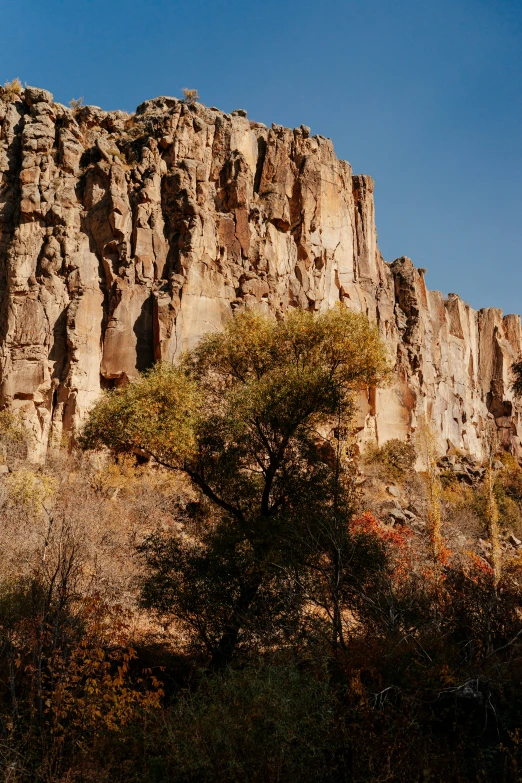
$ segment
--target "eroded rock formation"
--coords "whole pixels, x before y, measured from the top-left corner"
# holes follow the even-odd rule
[[[302,126],[294,130],[250,122],[242,109],[225,115],[218,110],[165,97],[147,101],[132,116],[88,106],[73,110],[55,103],[49,91],[28,87],[16,101],[0,102],[0,380],[0,404],[22,412],[34,434],[36,459],[74,433],[102,388],[123,382],[158,359],[172,360],[206,331],[218,329],[236,308],[253,307],[277,314],[292,306],[318,310],[340,301],[375,318],[397,363],[394,385],[361,396],[361,439],[409,437],[425,413],[433,421],[440,451],[459,449],[481,457],[486,427],[495,427],[501,442],[518,452],[519,413],[509,393],[509,366],[522,348],[521,320],[493,308],[476,312],[456,296],[427,291],[422,275],[406,257],[386,264],[376,245],[372,178],[353,174],[349,164],[336,158],[331,142]]]

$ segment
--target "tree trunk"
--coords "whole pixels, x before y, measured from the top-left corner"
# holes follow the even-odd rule
[[[240,632],[245,623],[246,617],[249,609],[258,591],[262,581],[264,573],[261,570],[252,577],[241,592],[229,622],[225,628],[218,644],[213,652],[210,667],[213,671],[223,670],[231,661],[237,646]]]

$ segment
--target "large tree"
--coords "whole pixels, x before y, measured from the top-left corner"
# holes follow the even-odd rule
[[[332,508],[340,504],[339,445],[340,431],[354,411],[354,395],[359,389],[380,384],[388,372],[385,348],[376,329],[364,316],[339,306],[318,315],[295,310],[281,321],[246,311],[230,319],[223,332],[206,336],[177,366],[160,364],[124,387],[106,393],[94,407],[84,432],[84,445],[145,453],[165,467],[184,473],[214,512],[204,520],[187,514],[182,534],[174,537],[152,536],[142,548],[150,569],[143,593],[145,603],[182,620],[211,654],[213,667],[227,665],[239,643],[261,636],[266,641],[294,629],[301,598],[290,565],[299,547],[292,548],[292,532],[299,517],[314,518],[313,510]]]

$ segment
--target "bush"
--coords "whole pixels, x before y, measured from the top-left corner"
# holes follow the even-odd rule
[[[27,459],[29,437],[20,418],[14,415],[6,409],[0,412],[0,464],[9,464],[14,461]]]
[[[333,748],[334,699],[327,685],[317,680],[309,673],[303,673],[294,665],[261,664],[240,670],[230,670],[203,680],[194,695],[187,693],[180,701],[170,719],[168,730],[168,748],[165,757],[165,780],[203,783],[213,781],[224,783],[265,783],[339,780],[331,752]]]
[[[0,767],[6,765],[14,775],[8,780],[63,780],[61,773],[81,758],[85,751],[92,751],[105,736],[112,733],[114,740],[123,727],[135,720],[140,713],[158,707],[162,691],[157,680],[146,670],[133,674],[134,650],[126,644],[127,628],[124,615],[118,607],[110,608],[96,597],[79,597],[75,594],[78,578],[75,571],[80,567],[70,541],[64,543],[69,549],[47,574],[43,571],[31,579],[0,581],[0,725],[6,744],[0,744]]]
[[[83,97],[81,97],[77,99],[74,98],[70,100],[69,104],[73,112],[73,114],[76,114],[83,106]]]
[[[399,480],[405,477],[408,472],[412,470],[417,457],[414,446],[410,443],[402,441],[399,439],[391,439],[384,444],[381,448],[375,448],[370,450],[367,456],[367,461],[379,465],[383,470],[385,479]]]
[[[497,481],[495,485],[495,495],[499,509],[500,523],[503,530],[512,532],[519,536],[522,531],[522,516],[519,505],[507,491],[500,481]]]
[[[4,103],[8,103],[16,100],[21,94],[23,89],[22,84],[19,78],[15,78],[10,82],[5,82],[0,97]]]
[[[444,497],[446,518],[459,532],[469,536],[488,536],[488,506],[486,489],[483,484],[476,487],[471,487],[460,483],[454,479],[454,473],[449,473],[449,480],[445,482]],[[499,514],[499,524],[502,531],[511,531],[518,536],[522,531],[522,516],[519,504],[512,496],[509,486],[509,479],[504,476],[503,470],[496,477],[494,487],[494,494]]]
[[[196,103],[199,99],[199,95],[197,90],[195,89],[183,88],[184,102],[188,105],[192,105]]]
[[[515,458],[509,454],[505,454],[502,458],[504,468],[498,473],[498,481],[504,489],[505,493],[517,503],[522,505],[522,469]]]

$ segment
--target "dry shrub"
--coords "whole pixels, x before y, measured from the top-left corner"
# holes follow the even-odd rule
[[[446,546],[445,538],[446,534],[442,527],[442,485],[437,465],[437,444],[435,434],[431,422],[425,418],[420,420],[416,434],[416,444],[420,458],[425,467],[424,477],[426,485],[427,507],[427,526],[430,536],[434,562],[442,565],[446,563],[449,553]]]
[[[495,489],[500,510],[501,522],[505,528],[509,528],[518,536],[522,535],[522,469],[515,457],[506,453],[500,458],[504,466],[502,470],[498,471],[496,480]]]
[[[390,439],[381,448],[371,447],[367,450],[365,457],[368,463],[377,465],[380,470],[381,477],[385,480],[398,481],[405,478],[412,470],[416,460],[416,452],[413,444],[397,439]]]
[[[491,518],[491,500],[488,496],[488,490],[487,482],[475,487],[471,487],[456,481],[447,482],[443,494],[445,520],[457,531],[467,536],[476,538],[487,536]],[[511,467],[498,471],[494,479],[493,490],[494,500],[498,508],[498,525],[501,533],[513,532],[517,536],[522,535],[522,518],[521,507],[515,498],[517,491],[518,473],[522,474],[518,466],[513,473]]]
[[[137,662],[133,646],[144,626],[134,611],[137,567],[133,557],[135,544],[146,531],[149,524],[171,524],[173,482],[158,473],[136,467],[130,459],[95,467],[87,459],[62,458],[42,469],[26,463],[0,479],[0,766],[11,770],[9,780],[61,780],[61,773],[110,733],[117,732],[160,703],[160,684]]]
[[[474,489],[468,485],[456,482],[452,482],[444,487],[442,498],[445,523],[457,532],[469,538],[477,538],[486,534],[486,509],[485,498]]]
[[[117,734],[141,712],[157,708],[162,694],[160,684],[148,669],[134,674],[131,666],[137,655],[130,644],[128,624],[124,613],[119,606],[110,607],[97,597],[78,594],[81,560],[69,531],[60,531],[60,552],[58,557],[50,557],[30,579],[3,582],[0,586],[0,669],[3,675],[0,691],[0,721],[5,741],[0,747],[0,764],[12,770],[10,780],[39,779],[51,781],[62,779],[60,773],[70,767],[109,733]]]
[[[179,506],[193,501],[193,494],[189,493],[178,476],[165,471],[137,465],[134,458],[124,457],[94,465],[87,458],[67,456],[54,461],[43,468],[25,463],[0,479],[0,571],[7,577],[29,577],[34,571],[49,538],[49,528],[56,532],[66,525],[81,545],[82,561],[82,591],[98,594],[110,604],[117,602],[129,610],[135,605],[139,564],[134,555],[136,546],[152,531],[175,529]]]
[[[10,466],[19,462],[27,459],[29,438],[27,431],[24,426],[21,418],[7,410],[2,410],[0,413],[0,464],[6,464]]]
[[[23,90],[22,84],[19,78],[15,77],[11,82],[5,82],[2,91],[0,95],[0,99],[5,103],[16,101],[20,96]]]
[[[81,98],[74,98],[69,101],[69,104],[73,112],[73,114],[76,114],[83,106],[83,97],[79,97]]]
[[[188,105],[192,105],[196,103],[199,99],[199,92],[195,89],[183,88],[184,102]]]
[[[486,514],[487,518],[488,534],[491,546],[491,562],[494,573],[495,589],[500,579],[501,571],[501,562],[502,558],[500,546],[499,531],[499,506],[495,490],[495,476],[492,468],[490,466],[486,471],[484,483],[484,491],[486,502]]]

